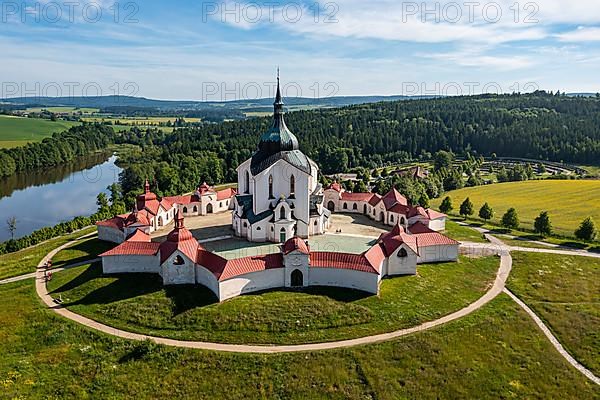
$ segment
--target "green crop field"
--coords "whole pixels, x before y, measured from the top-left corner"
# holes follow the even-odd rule
[[[68,129],[73,126],[78,125],[78,122],[60,121],[52,121],[44,119],[27,118],[10,116],[0,115],[0,148],[5,148],[21,146],[27,143],[40,141],[56,132],[60,132]]]
[[[91,114],[99,112],[99,109],[95,108],[91,108],[63,107],[37,107],[35,108],[27,108],[26,111],[35,113],[39,113],[45,111],[56,113],[62,113],[77,114],[81,112],[83,114]]]
[[[588,216],[592,216],[596,221],[600,223],[600,181],[592,180],[583,181],[579,180],[543,180],[539,181],[516,182],[466,188],[449,192],[440,198],[432,201],[432,206],[437,208],[446,195],[451,197],[454,208],[453,213],[458,214],[459,207],[465,198],[469,197],[474,205],[476,215],[484,202],[488,202],[495,212],[494,222],[498,223],[508,208],[513,207],[517,210],[522,227],[532,229],[534,220],[541,211],[548,211],[555,231],[559,235],[572,236],[582,220]]]

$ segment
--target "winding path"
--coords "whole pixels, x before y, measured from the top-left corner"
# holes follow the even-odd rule
[[[486,254],[493,253],[500,256],[500,265],[493,285],[482,297],[462,309],[433,321],[426,322],[417,326],[386,333],[347,340],[319,343],[292,345],[251,345],[218,343],[198,341],[187,341],[164,338],[129,332],[111,327],[75,313],[56,303],[48,292],[42,266],[57,253],[73,243],[68,243],[55,249],[45,256],[38,266],[36,273],[24,275],[20,277],[9,278],[13,281],[35,277],[36,292],[43,302],[52,310],[63,317],[98,331],[121,338],[140,341],[149,340],[155,343],[169,346],[226,352],[272,354],[337,349],[382,342],[431,329],[471,314],[495,298],[503,292],[510,296],[519,306],[523,308],[547,337],[559,353],[575,368],[595,383],[600,385],[600,379],[573,358],[564,348],[550,330],[530,308],[504,286],[512,268],[512,258],[509,251],[540,252],[565,255],[571,255],[600,258],[600,254],[583,251],[576,251],[557,249],[545,249],[522,247],[511,247],[506,245],[499,239],[484,232],[490,243],[463,243],[462,250],[468,254]],[[75,266],[71,265],[54,271],[58,271]]]
[[[35,282],[37,294],[48,307],[61,316],[98,331],[125,339],[138,340],[150,340],[158,344],[178,347],[229,352],[250,353],[281,353],[311,351],[343,348],[381,342],[418,332],[424,331],[463,317],[477,310],[499,295],[503,290],[512,266],[512,259],[507,249],[499,249],[500,265],[493,285],[484,295],[474,302],[462,309],[433,321],[426,322],[417,326],[392,332],[347,340],[320,343],[293,345],[245,345],[217,343],[197,341],[184,341],[139,334],[125,331],[111,327],[75,313],[56,303],[48,292],[42,269],[38,269]],[[62,249],[58,248],[51,252],[40,262],[40,266]]]

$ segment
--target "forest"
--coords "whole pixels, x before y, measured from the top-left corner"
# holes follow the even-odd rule
[[[67,131],[53,134],[53,136],[37,143],[31,143],[24,146],[7,149],[0,149],[0,178],[12,175],[16,172],[20,172],[60,165],[73,160],[78,157],[84,156],[98,150],[104,150],[109,145],[115,142],[116,136],[112,128],[98,124],[83,124],[85,125],[72,127]]]
[[[385,102],[351,106],[341,108],[293,112],[286,115],[287,126],[298,137],[302,150],[319,164],[324,174],[338,173],[357,167],[372,168],[421,159],[432,159],[434,153],[443,150],[459,155],[518,157],[596,165],[600,164],[600,99],[589,97],[574,97],[537,91],[532,94],[488,95]],[[212,184],[236,181],[236,166],[251,156],[256,147],[260,134],[266,130],[272,121],[267,117],[178,129],[170,135],[157,130],[141,131],[135,128],[117,138],[117,142],[137,144],[141,150],[127,155],[122,161],[126,168],[121,183],[125,192],[138,191],[144,178],[148,178],[155,182],[158,194],[170,194],[190,191],[202,180]]]

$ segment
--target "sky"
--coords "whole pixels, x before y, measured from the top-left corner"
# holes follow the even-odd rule
[[[250,99],[272,96],[279,66],[284,96],[323,97],[334,95],[447,95],[489,92],[526,92],[538,89],[597,93],[600,89],[600,4],[598,0],[488,1],[399,1],[395,0],[281,1],[233,1],[149,0],[128,2],[124,0],[0,1],[0,97],[70,96],[119,94],[161,99],[211,101]]]

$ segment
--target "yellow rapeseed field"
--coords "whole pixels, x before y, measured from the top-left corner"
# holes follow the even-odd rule
[[[431,202],[432,206],[437,208],[445,196],[450,196],[454,207],[452,213],[458,214],[459,207],[465,198],[469,197],[473,203],[476,217],[481,206],[487,201],[494,210],[495,216],[493,221],[498,222],[509,207],[514,207],[517,211],[522,227],[533,229],[533,220],[542,211],[548,211],[556,234],[572,236],[582,220],[588,216],[593,217],[596,223],[600,225],[600,180],[569,180],[543,180],[534,181],[505,183],[460,189],[446,193],[442,197]]]

